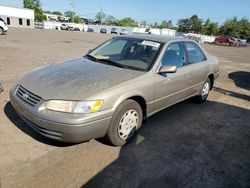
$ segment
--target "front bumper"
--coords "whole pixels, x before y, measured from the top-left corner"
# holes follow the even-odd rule
[[[77,143],[89,140],[91,139],[103,137],[105,135],[113,114],[113,110],[109,110],[98,112],[91,114],[73,114],[63,113],[46,110],[39,110],[39,106],[45,101],[41,101],[41,103],[34,107],[30,106],[25,103],[15,95],[15,87],[10,92],[11,103],[14,108],[22,119],[33,129],[42,135],[48,138],[64,142]]]

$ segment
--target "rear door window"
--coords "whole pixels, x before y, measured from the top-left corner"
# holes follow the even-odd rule
[[[205,60],[206,60],[206,58],[203,52],[199,46],[193,42],[184,42],[185,46],[187,51],[188,61],[189,64],[201,62]]]

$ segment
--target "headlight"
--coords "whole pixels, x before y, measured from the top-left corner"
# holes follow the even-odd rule
[[[51,100],[46,102],[45,107],[46,109],[55,111],[71,113],[90,113],[99,111],[103,103],[103,101],[102,100],[90,101],[67,101],[55,100]]]

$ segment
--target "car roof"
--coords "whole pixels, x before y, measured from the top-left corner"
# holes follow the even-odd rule
[[[181,37],[169,36],[160,35],[144,34],[132,34],[134,35],[119,36],[113,37],[116,38],[132,38],[136,39],[149,40],[162,43],[166,43],[170,41],[177,41],[175,40],[182,41],[191,41],[190,39],[186,39]]]

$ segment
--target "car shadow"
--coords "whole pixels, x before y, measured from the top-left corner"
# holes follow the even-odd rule
[[[242,71],[237,71],[235,72],[229,73],[228,77],[233,80],[236,86],[247,90],[250,90],[250,72]]]
[[[213,87],[213,90],[224,94],[224,95],[228,95],[236,98],[248,101],[250,101],[250,96],[248,95],[241,94],[236,92],[231,91],[217,87]]]
[[[45,144],[53,146],[62,147],[68,147],[76,144],[66,143],[65,143],[49,139],[41,135],[28,126],[20,117],[17,113],[9,101],[5,106],[4,108],[4,112],[5,114],[8,118],[13,124],[14,125],[26,134],[33,138],[34,139]]]
[[[144,188],[193,187],[250,187],[250,165],[249,161],[250,157],[250,111],[247,109],[218,102],[208,101],[201,105],[195,104],[185,101],[166,109],[149,118],[148,122],[140,129],[137,136],[133,142],[121,148],[120,153],[118,158],[97,174],[82,187],[92,188],[99,187],[115,187]]]

